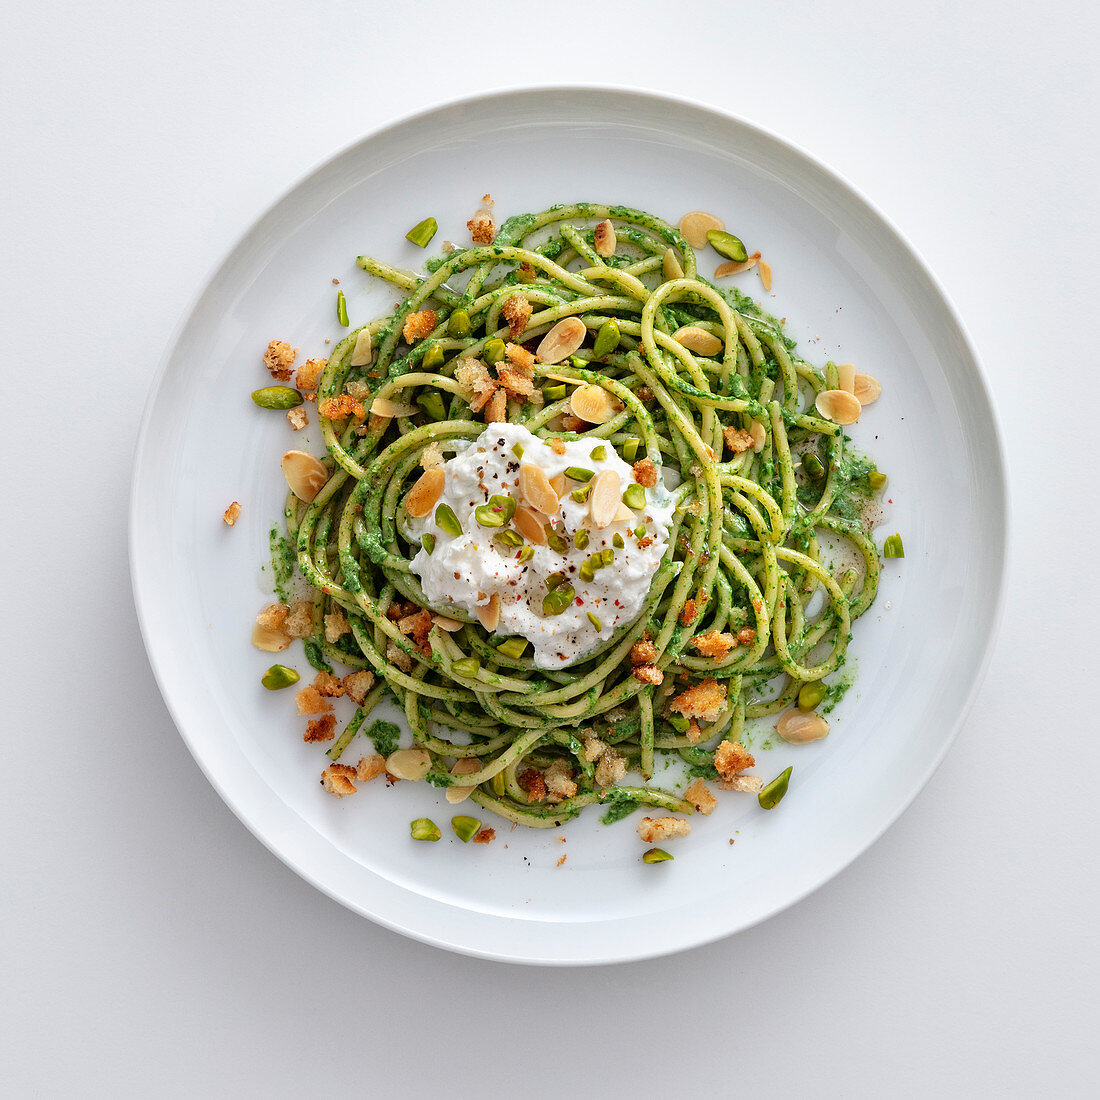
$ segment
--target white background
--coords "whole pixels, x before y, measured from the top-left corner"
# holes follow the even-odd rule
[[[749,1094],[839,1096],[1095,1095],[1098,731],[1095,650],[1097,511],[1095,284],[1099,257],[1096,15],[1072,4],[923,3],[898,14],[881,4],[571,3],[531,5],[190,2],[186,5],[42,3],[4,6],[6,47],[0,113],[0,326],[10,404],[2,437],[5,703],[0,723],[0,1091],[9,1096],[292,1096],[317,1093],[422,1096]],[[902,819],[856,864],[795,908],[719,944],[662,960],[595,970],[525,969],[452,956],[381,930],[330,902],[273,858],[224,807],[177,737],[148,670],[130,595],[125,538],[131,454],[150,379],[176,321],[211,268],[255,216],[316,162],[380,124],[453,96],[515,83],[615,81],[699,98],[780,132],[846,176],[892,218],[936,271],[970,329],[994,391],[1009,454],[1014,537],[1004,625],[975,711],[944,765]]]

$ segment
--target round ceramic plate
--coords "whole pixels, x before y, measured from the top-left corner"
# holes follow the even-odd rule
[[[948,748],[976,690],[995,627],[1003,572],[1006,514],[1002,455],[989,396],[965,333],[935,280],[894,228],[852,188],[803,152],[745,122],[690,103],[637,92],[572,88],[516,91],[459,102],[415,116],[362,140],[312,172],[248,230],[199,296],[170,348],[150,399],[137,451],[131,514],[131,564],[136,601],[153,669],[180,731],[212,784],[254,834],[297,872],[343,904],[395,930],[454,950],[506,960],[546,963],[600,963],[659,955],[714,940],[773,914],[828,880],[878,837],[916,795]],[[360,252],[415,269],[427,255],[404,240],[406,229],[432,214],[441,226],[436,242],[467,240],[465,223],[489,191],[500,217],[579,199],[642,208],[674,222],[690,209],[712,210],[772,264],[775,285],[767,295],[754,271],[734,279],[787,324],[806,360],[852,361],[881,380],[884,393],[850,432],[891,476],[880,539],[896,529],[904,535],[906,559],[887,562],[878,600],[854,631],[855,685],[832,714],[829,738],[801,748],[756,738],[758,773],[768,779],[793,763],[791,788],[780,808],[764,813],[751,795],[725,795],[712,817],[695,816],[691,837],[675,842],[675,862],[644,866],[633,819],[605,826],[592,811],[558,831],[514,829],[498,821],[495,843],[412,843],[407,823],[424,814],[446,825],[452,811],[440,792],[424,784],[366,784],[354,798],[335,799],[317,783],[326,758],[304,741],[290,693],[267,693],[258,682],[271,657],[248,644],[254,614],[272,597],[267,542],[285,493],[278,458],[290,445],[321,450],[315,426],[293,437],[283,417],[253,407],[248,393],[267,382],[260,356],[270,339],[288,339],[307,356],[323,356],[344,330],[336,325],[334,277],[346,293],[353,325],[390,310],[397,296],[354,266]],[[224,526],[221,512],[234,499],[244,506],[236,527]],[[700,259],[704,275],[719,261],[709,253]],[[297,645],[287,655],[309,675]]]

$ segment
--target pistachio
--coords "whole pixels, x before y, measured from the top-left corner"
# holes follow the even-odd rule
[[[491,593],[488,604],[476,606],[476,613],[480,623],[489,632],[495,631],[500,619],[500,599],[498,593]]]
[[[716,252],[730,260],[737,262],[745,262],[748,258],[747,251],[742,241],[732,234],[719,230],[711,230],[706,233],[706,240]]]
[[[427,515],[436,504],[443,492],[445,477],[443,469],[437,467],[425,471],[411,489],[406,500],[406,509],[409,516],[416,518],[420,518]]]
[[[536,511],[548,516],[556,515],[559,511],[558,495],[555,491],[545,471],[540,466],[530,463],[525,463],[520,466],[519,477],[519,488],[522,496],[528,505]]]
[[[470,679],[476,678],[480,669],[480,661],[475,657],[465,657],[452,662],[451,669],[452,674],[458,676]]]
[[[679,223],[680,231],[692,247],[698,249],[703,248],[708,244],[707,233],[711,231],[723,231],[725,227],[724,222],[714,215],[701,211],[692,211],[682,217]]]
[[[290,643],[290,637],[284,631],[256,623],[253,627],[251,640],[254,647],[266,652],[276,652],[286,649]]]
[[[776,726],[776,730],[781,738],[790,743],[801,744],[825,738],[829,731],[828,721],[822,716],[812,711],[807,712],[797,708],[791,708],[782,714]]]
[[[388,756],[385,763],[386,771],[399,780],[416,781],[421,780],[431,767],[431,756],[425,749],[398,749]]]
[[[536,355],[540,362],[552,364],[558,363],[572,355],[582,344],[588,331],[584,323],[579,317],[567,317],[555,324],[545,335],[537,348]]]
[[[712,356],[717,354],[723,349],[723,343],[719,338],[701,327],[692,325],[679,328],[673,335],[673,339],[677,341],[690,351],[706,356]]]
[[[261,678],[262,685],[267,689],[272,691],[282,689],[299,681],[300,677],[296,670],[280,664],[273,664],[265,672]]]
[[[610,220],[604,220],[595,227],[594,234],[594,247],[597,254],[602,257],[607,258],[614,255],[617,247],[617,236]]]
[[[621,340],[621,330],[616,320],[610,319],[603,324],[598,331],[593,348],[593,358],[601,359],[612,353],[618,347]]]
[[[589,500],[589,514],[595,526],[599,529],[607,527],[614,519],[622,500],[618,474],[613,470],[604,470],[593,480]]]
[[[251,395],[253,402],[261,408],[280,410],[287,410],[295,408],[304,402],[301,393],[295,389],[284,386],[271,386],[256,390]]]
[[[451,818],[452,828],[455,834],[463,843],[467,843],[476,836],[482,826],[480,820],[469,816],[459,815]]]
[[[451,769],[451,775],[468,775],[480,770],[481,764],[477,757],[464,757],[459,759]],[[446,798],[449,803],[456,805],[466,800],[476,788],[472,786],[451,786],[446,789]]]
[[[843,425],[849,425],[859,421],[861,410],[861,403],[854,395],[844,390],[824,390],[816,396],[815,407],[822,416],[836,423]]]
[[[662,273],[664,281],[669,281],[684,278],[684,272],[674,249],[670,248],[664,254],[662,265]]]
[[[436,824],[428,818],[420,818],[410,821],[410,834],[412,839],[419,841],[426,841],[433,842],[441,839],[441,832]]]
[[[328,471],[322,462],[312,455],[297,450],[285,452],[281,462],[282,471],[289,487],[298,498],[307,503],[311,503],[328,480]]]
[[[620,410],[617,402],[603,387],[593,384],[585,384],[574,390],[570,398],[570,407],[574,415],[585,422],[592,424],[606,423]]]
[[[881,385],[874,377],[866,374],[855,373],[852,391],[862,406],[870,404],[877,400],[881,393]]]
[[[536,512],[528,506],[519,506],[513,518],[513,524],[522,536],[530,543],[536,545],[546,545],[546,537],[541,520]]]
[[[355,342],[350,359],[349,365],[355,367],[368,365],[372,362],[373,356],[372,338],[369,328],[365,326],[357,333]]]

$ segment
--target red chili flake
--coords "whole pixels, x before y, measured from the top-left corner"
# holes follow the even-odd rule
[[[579,596],[575,598],[575,603],[577,607],[583,606],[583,599]]]

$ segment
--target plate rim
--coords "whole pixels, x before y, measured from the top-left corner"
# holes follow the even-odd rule
[[[573,966],[611,964],[673,955],[742,932],[797,904],[841,873],[881,838],[916,799],[942,763],[962,729],[984,681],[1003,622],[1010,557],[1012,518],[1004,435],[993,391],[968,329],[935,272],[905,234],[859,187],[799,144],[750,119],[697,99],[627,84],[579,82],[505,86],[433,102],[364,133],[309,166],[248,222],[210,267],[173,326],[150,382],[133,451],[127,537],[131,589],[143,643],[158,690],[181,738],[204,776],[235,816],[263,846],[302,879],[338,903],[384,927],[421,942],[469,956],[516,964]],[[770,905],[757,915],[726,928],[686,937],[672,945],[632,940],[619,951],[594,957],[576,949],[569,955],[529,949],[508,952],[463,942],[392,920],[327,883],[288,851],[281,851],[207,765],[182,720],[179,703],[169,690],[153,641],[150,611],[141,592],[138,500],[153,411],[180,340],[203,300],[255,231],[304,186],[358,148],[437,114],[493,102],[549,96],[607,96],[653,104],[673,104],[741,127],[793,155],[866,210],[921,273],[952,325],[974,369],[973,377],[992,432],[992,480],[998,491],[997,574],[980,658],[967,693],[946,736],[922,772],[916,774],[905,797],[885,817],[880,827],[813,876],[811,883]],[[534,929],[548,922],[523,919],[522,924]],[[447,903],[432,899],[434,904],[449,908]]]

